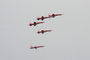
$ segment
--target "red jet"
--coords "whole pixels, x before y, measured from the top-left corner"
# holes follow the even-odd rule
[[[32,25],[36,26],[38,24],[45,23],[43,22],[33,22],[35,23],[31,23],[28,25],[32,26]]]
[[[51,32],[53,30],[42,30],[37,32],[38,34],[41,33],[43,34],[45,32]]]
[[[43,46],[34,46],[36,47],[31,46],[30,48],[32,49],[36,48],[35,49],[42,47],[45,47]]]
[[[44,16],[40,17],[42,18],[38,17],[37,20],[41,20],[39,19],[43,20],[47,18],[51,18],[49,17],[42,17]]]
[[[53,15],[49,15],[49,17],[53,17],[54,18],[56,16],[60,16],[64,14],[51,14]]]

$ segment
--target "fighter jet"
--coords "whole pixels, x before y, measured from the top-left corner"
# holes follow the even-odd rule
[[[34,49],[35,48],[36,49],[41,47],[45,47],[43,46],[33,46],[35,47],[31,46],[30,49]]]
[[[39,19],[43,20],[47,18],[51,18],[49,17],[44,17],[43,15],[40,19],[40,17],[37,17],[37,20],[41,20]]]
[[[32,23],[30,22],[29,26],[33,26],[32,25],[36,26],[38,24],[45,23],[43,22],[36,22]]]
[[[42,33],[43,34],[45,32],[51,32],[53,30],[43,30],[39,31],[39,29],[37,33],[39,33],[37,34]]]
[[[49,17],[53,17],[54,18],[56,16],[60,16],[64,14],[54,14],[50,15],[49,13]]]

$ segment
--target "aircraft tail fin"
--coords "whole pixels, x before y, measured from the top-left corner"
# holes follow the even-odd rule
[[[31,21],[29,25],[32,26],[32,25]]]
[[[32,48],[32,44],[30,48],[31,50]]]
[[[32,24],[29,25],[32,26]]]
[[[37,16],[37,20],[39,20],[40,17]]]
[[[37,33],[39,34],[40,33],[39,29]]]
[[[36,32],[39,34],[41,32]]]

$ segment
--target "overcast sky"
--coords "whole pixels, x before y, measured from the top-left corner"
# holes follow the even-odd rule
[[[90,60],[90,0],[0,0],[0,60]],[[42,16],[48,16],[48,14],[54,14],[52,13],[58,14],[60,13],[65,15],[54,17],[56,18],[45,19],[43,24],[40,24],[34,27],[35,26],[30,27],[29,24],[29,22],[37,22],[36,17],[37,19],[37,16],[41,17]],[[37,31],[40,30],[46,30],[48,29],[53,30],[53,31],[45,33],[46,34],[37,34]],[[46,47],[41,48],[36,49],[38,50],[32,49],[30,49],[31,44],[33,46],[43,45]]]

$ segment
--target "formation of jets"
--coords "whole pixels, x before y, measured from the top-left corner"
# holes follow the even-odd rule
[[[50,13],[47,17],[41,16],[42,17],[37,17],[37,20],[42,20],[43,21],[44,19],[51,18],[55,18],[53,17],[64,15],[62,14],[51,14],[50,16]],[[38,30],[37,33],[40,34],[40,33],[44,34],[46,32],[51,32],[53,30],[40,30],[42,31]],[[43,22],[35,22],[31,23],[30,21],[29,26],[35,25],[34,26],[36,26],[38,24],[45,23]],[[45,47],[43,46],[33,46],[35,47],[31,46],[30,49],[36,49],[41,47]]]

